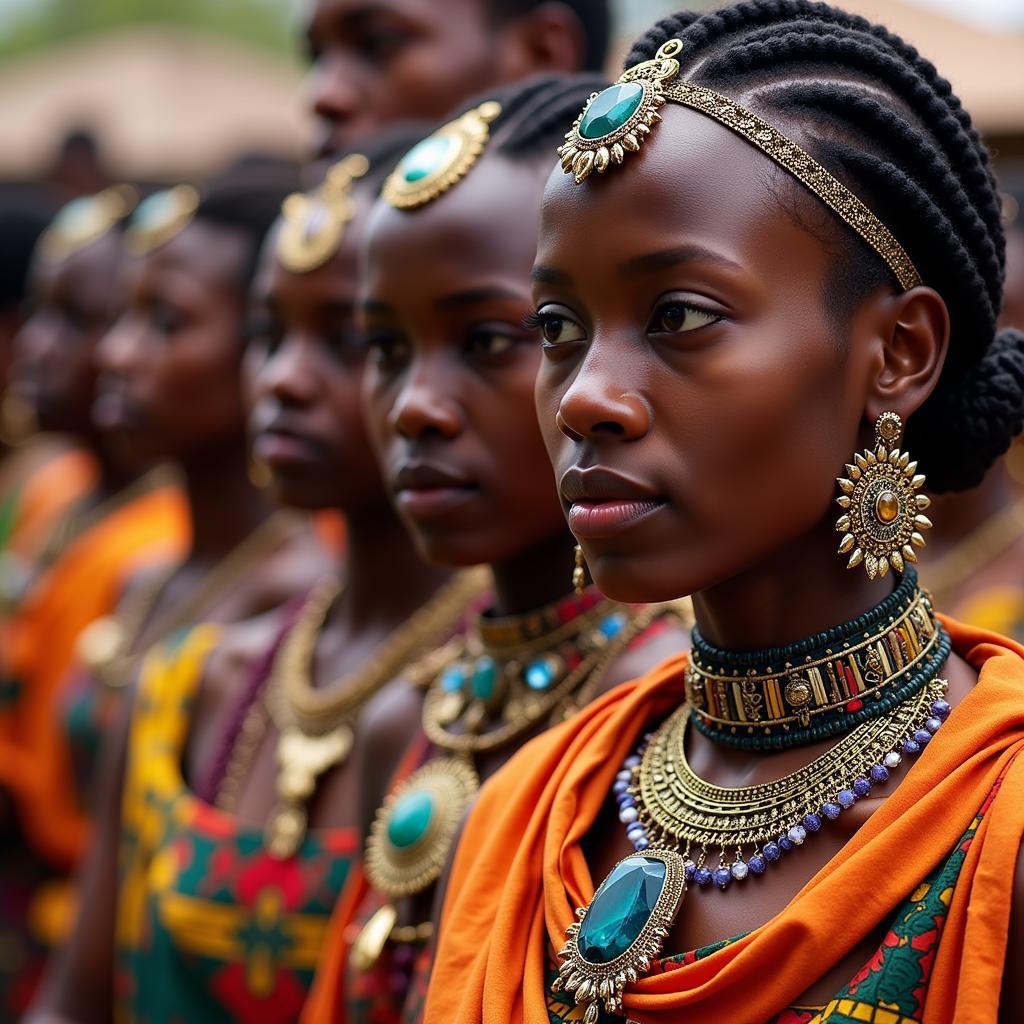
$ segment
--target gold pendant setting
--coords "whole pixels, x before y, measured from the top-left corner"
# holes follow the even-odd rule
[[[439,877],[463,815],[479,788],[478,775],[469,760],[457,757],[438,757],[427,762],[392,791],[376,814],[366,846],[365,869],[370,884],[393,899],[418,893],[434,882]]]
[[[680,64],[676,57],[682,49],[681,41],[674,39],[665,43],[659,50],[654,60],[644,62],[629,69],[611,86],[590,96],[583,110],[565,137],[566,141],[557,151],[564,172],[573,174],[576,183],[581,183],[595,170],[601,174],[612,164],[621,164],[627,152],[637,152],[655,124],[661,120],[658,109],[665,104],[664,85],[679,74]]]
[[[433,201],[457,184],[473,167],[482,153],[489,138],[489,125],[501,114],[501,105],[488,100],[447,124],[413,147],[404,157],[384,183],[381,195],[388,204],[399,209],[411,210]]]
[[[584,1019],[585,1024],[597,1024],[602,1003],[607,1013],[621,1013],[623,990],[627,984],[635,983],[648,969],[661,950],[682,903],[686,888],[684,860],[676,851],[650,848],[621,859],[605,879],[586,908],[576,909],[577,920],[566,930],[567,942],[558,955],[563,961],[553,987],[555,991],[564,990],[573,994],[577,1005],[587,1004]]]
[[[903,573],[906,562],[917,562],[916,549],[926,546],[922,531],[932,527],[932,522],[923,512],[932,504],[926,495],[918,493],[925,483],[925,476],[917,473],[917,463],[897,447],[902,427],[899,417],[892,413],[884,413],[876,422],[876,447],[855,455],[853,463],[846,465],[846,476],[836,479],[841,493],[835,501],[843,511],[836,523],[835,530],[843,535],[837,551],[848,556],[847,568],[853,569],[862,564],[870,580],[885,576],[890,568]]]

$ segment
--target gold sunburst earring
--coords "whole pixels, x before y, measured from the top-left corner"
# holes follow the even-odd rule
[[[585,556],[582,547],[577,543],[574,550],[574,567],[572,575],[572,584],[575,595],[582,595],[586,586],[586,567]]]
[[[926,546],[923,531],[932,527],[932,522],[924,513],[931,503],[929,498],[920,492],[926,477],[917,473],[917,463],[898,448],[903,428],[901,418],[894,412],[884,412],[875,422],[875,447],[855,455],[852,463],[846,465],[846,475],[837,479],[841,494],[835,499],[843,511],[836,524],[836,530],[843,534],[838,553],[848,556],[847,567],[852,569],[862,564],[870,580],[885,576],[890,568],[902,573],[906,562],[917,562],[916,549]]]

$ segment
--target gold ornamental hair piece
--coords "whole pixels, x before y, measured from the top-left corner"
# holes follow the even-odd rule
[[[494,101],[486,101],[441,128],[414,146],[403,158],[386,180],[382,190],[383,199],[396,208],[410,210],[430,203],[446,192],[466,176],[482,154],[490,135],[489,125],[501,114],[501,105]]]
[[[66,204],[58,213],[43,233],[39,242],[41,256],[50,261],[61,261],[97,241],[132,211],[138,200],[137,194],[130,186],[114,186],[92,196],[79,197]]]
[[[926,477],[917,473],[917,463],[898,448],[903,424],[897,413],[885,412],[875,423],[875,447],[854,456],[853,462],[845,466],[846,476],[836,479],[841,493],[835,500],[843,512],[836,523],[836,530],[843,534],[838,553],[848,556],[847,568],[853,569],[863,564],[869,580],[885,576],[890,568],[902,573],[906,562],[917,562],[916,549],[925,547],[923,531],[932,527],[932,521],[923,513],[930,506],[930,499],[920,492]]]
[[[289,195],[282,205],[282,221],[276,243],[277,259],[287,271],[298,274],[310,272],[326,263],[338,251],[348,224],[355,216],[356,207],[351,194],[354,182],[368,171],[369,163],[366,157],[358,153],[347,156],[329,169],[322,184],[314,192]]]
[[[125,235],[125,249],[132,256],[141,257],[164,245],[179,234],[194,219],[199,203],[199,192],[190,185],[181,184],[169,189],[152,194],[142,201],[133,213]]]
[[[660,118],[659,108],[669,101],[707,115],[751,143],[813,193],[882,257],[904,291],[923,283],[920,274],[899,241],[866,205],[799,145],[753,112],[715,91],[677,79],[682,41],[673,38],[662,45],[654,59],[628,69],[613,86],[592,95],[557,152],[565,172],[572,174],[579,184],[593,172],[604,173],[612,164],[621,164],[627,152],[637,152]]]

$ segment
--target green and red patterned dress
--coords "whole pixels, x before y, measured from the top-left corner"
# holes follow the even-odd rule
[[[204,664],[220,633],[216,627],[200,625],[149,655],[140,683],[124,790],[117,932],[116,998],[117,1019],[142,1024],[207,1024],[240,1021],[279,1024],[296,1020],[305,1002],[332,909],[350,871],[358,846],[355,829],[311,831],[294,857],[277,861],[265,851],[262,829],[246,825],[193,795],[183,778],[182,761],[193,705]]]

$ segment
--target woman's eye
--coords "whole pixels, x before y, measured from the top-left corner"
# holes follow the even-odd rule
[[[467,349],[474,354],[492,357],[503,355],[511,351],[517,345],[517,339],[510,334],[493,331],[479,331],[472,334],[467,345]]]
[[[393,365],[401,361],[406,355],[408,346],[399,338],[395,336],[371,332],[365,336],[364,343],[366,352],[371,360],[378,365]]]
[[[154,304],[150,310],[150,322],[155,330],[162,334],[169,335],[174,333],[182,327],[182,320],[177,311],[168,306],[161,304]]]
[[[583,329],[573,321],[557,314],[539,312],[528,316],[524,320],[524,325],[528,328],[539,329],[544,344],[548,346],[556,346],[584,340],[585,336]]]
[[[652,326],[652,330],[659,333],[685,333],[718,321],[720,317],[713,314],[682,303],[670,303],[659,308],[656,312]]]

